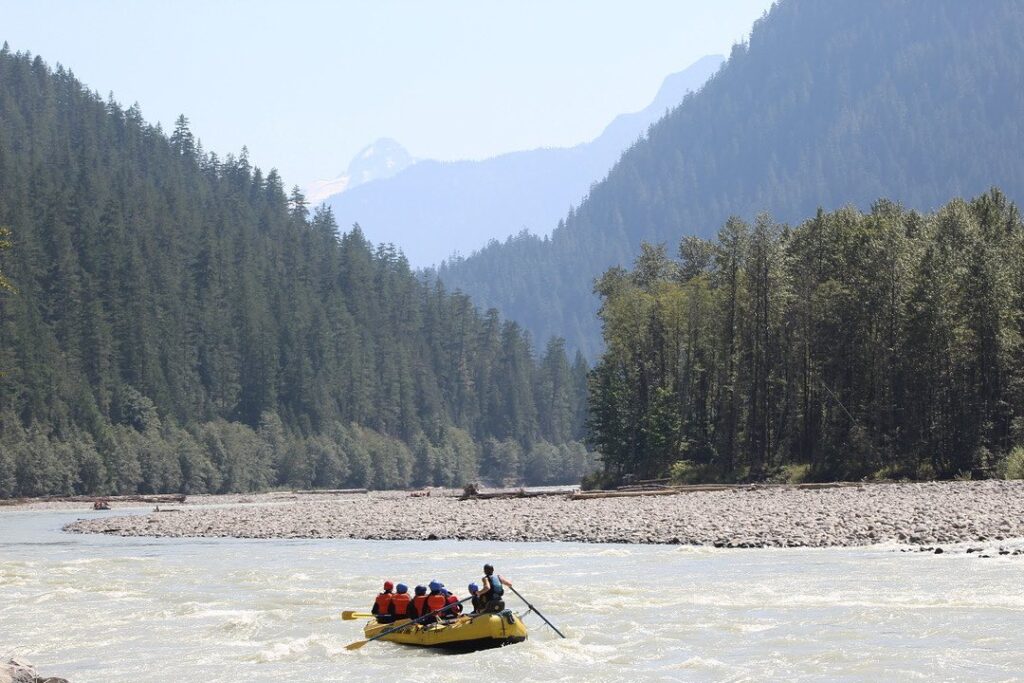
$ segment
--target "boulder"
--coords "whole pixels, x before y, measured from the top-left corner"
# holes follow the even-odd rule
[[[38,677],[38,675],[34,667],[27,662],[14,658],[10,658],[5,662],[0,665],[0,683],[35,683]]]
[[[40,676],[34,666],[25,661],[14,658],[10,658],[5,662],[0,662],[0,683],[69,683],[67,679],[56,677],[48,677],[44,678]]]

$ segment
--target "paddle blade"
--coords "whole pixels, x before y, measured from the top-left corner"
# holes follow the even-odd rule
[[[353,610],[346,610],[341,613],[342,619],[345,620],[352,620],[368,618],[372,617],[373,615],[369,613],[355,611]]]
[[[370,641],[366,640],[363,640],[361,641],[357,641],[350,644],[345,647],[346,650],[357,650],[361,648]]]

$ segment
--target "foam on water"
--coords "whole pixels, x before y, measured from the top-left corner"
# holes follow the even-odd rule
[[[1024,599],[1019,588],[1024,557],[980,559],[975,555],[900,553],[898,548],[731,550],[666,546],[412,542],[129,539],[61,534],[59,527],[82,512],[0,513],[0,653],[16,650],[47,673],[77,681],[278,681],[402,679],[415,670],[417,680],[611,681],[632,680],[902,680],[925,679],[1007,680],[1024,670],[1018,633],[1024,632]],[[340,621],[341,609],[367,610],[383,578],[414,584],[437,578],[458,590],[479,576],[484,561],[490,561],[568,635],[560,641],[534,614],[526,617],[531,639],[519,646],[447,659],[431,652],[378,642],[351,652],[344,645],[363,638],[361,621]]]

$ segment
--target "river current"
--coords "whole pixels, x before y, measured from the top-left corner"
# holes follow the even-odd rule
[[[666,546],[587,545],[570,543],[394,542],[335,540],[127,539],[60,532],[65,522],[99,513],[56,511],[0,511],[0,656],[17,655],[34,663],[42,674],[67,677],[74,683],[102,682],[419,680],[424,681],[522,681],[1013,680],[1024,677],[1024,563],[1021,558],[898,552],[894,548],[735,550]],[[569,637],[562,641],[534,615],[528,615],[529,641],[499,650],[451,657],[377,641],[351,652],[343,646],[362,637],[362,621],[341,621],[341,609],[368,609],[383,579],[423,584],[436,577],[461,594],[488,560]],[[509,606],[523,607],[510,595]]]

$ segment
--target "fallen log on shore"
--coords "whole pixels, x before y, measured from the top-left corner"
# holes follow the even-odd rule
[[[577,492],[568,497],[572,500],[582,500],[608,498],[619,498],[674,495],[692,492],[734,490],[737,486],[727,485],[692,485],[692,486],[663,489],[599,491],[585,491]]]
[[[324,489],[296,490],[292,492],[296,494],[309,495],[338,495],[361,494],[367,494],[369,493],[368,489],[361,488],[359,489]]]
[[[803,483],[795,485],[795,488],[813,490],[817,489],[838,488],[861,487],[870,484],[866,482],[830,482],[826,483]],[[884,481],[879,481],[875,482],[869,482],[875,484],[891,483]]]
[[[675,487],[665,484],[649,484],[636,484],[619,486],[614,490],[619,491],[633,492],[642,491],[648,491],[667,490]]]
[[[787,484],[783,483],[775,484],[760,483],[750,484],[699,484],[671,486],[673,487],[633,486],[621,487],[615,490],[579,491],[570,496],[570,500],[581,500],[605,498],[669,495],[700,492],[753,490],[769,488],[776,489],[817,490],[821,489],[862,487],[869,484],[862,482],[823,482],[815,483]]]
[[[461,496],[458,500],[484,500],[507,499],[533,498],[558,496],[565,497],[570,496],[577,490],[573,488],[549,490],[539,490],[533,491],[525,489],[520,489],[512,491],[507,490],[479,493]]]

